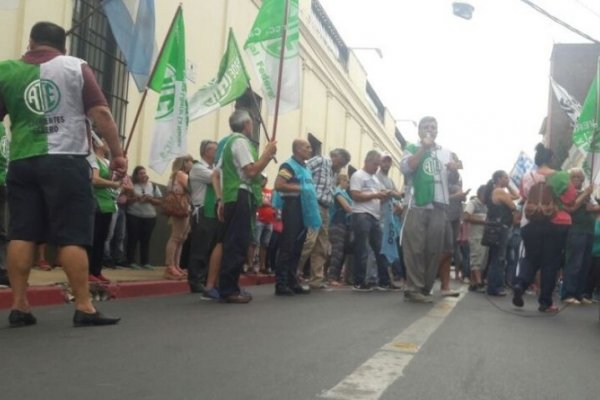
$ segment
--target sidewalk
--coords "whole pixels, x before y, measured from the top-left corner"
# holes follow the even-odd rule
[[[111,269],[107,268],[103,269],[103,274],[112,281],[108,286],[108,291],[92,287],[92,291],[97,299],[106,293],[110,293],[110,298],[119,299],[136,297],[181,294],[190,292],[186,281],[175,281],[162,279],[166,267],[157,267],[153,270]],[[64,271],[60,268],[55,268],[51,271],[42,271],[34,268],[31,272],[29,283],[28,298],[32,306],[54,305],[68,303],[71,298],[70,289]],[[248,286],[274,283],[274,276],[260,275],[242,275],[240,279],[240,286]],[[12,297],[10,289],[6,288],[0,288],[0,309],[8,309],[11,305]]]

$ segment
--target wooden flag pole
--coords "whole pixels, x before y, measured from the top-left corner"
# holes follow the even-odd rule
[[[273,130],[271,140],[273,142],[276,138],[278,119],[280,100],[281,95],[282,77],[286,42],[287,38],[289,5],[289,0],[285,0],[285,12],[281,46],[279,68],[275,106],[274,119]]]
[[[153,78],[155,73],[159,62],[161,58],[165,48],[167,40],[173,28],[175,22],[178,16],[182,9],[182,3],[180,3],[168,29],[167,34],[162,44],[154,65],[148,80],[149,83]],[[131,128],[127,140],[126,145],[124,149],[124,153],[127,154],[128,149],[130,145],[141,111],[146,99],[148,91],[148,88],[146,84],[146,88],[144,91],[139,105]]]

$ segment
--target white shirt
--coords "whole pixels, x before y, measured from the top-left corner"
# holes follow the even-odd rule
[[[356,191],[366,193],[376,193],[382,190],[382,186],[375,174],[372,175],[361,169],[355,172],[352,176],[350,182],[350,191]],[[380,218],[380,199],[372,199],[365,202],[353,201],[352,206],[352,214],[363,213],[367,213],[379,220]]]

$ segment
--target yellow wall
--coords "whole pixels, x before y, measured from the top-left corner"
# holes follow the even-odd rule
[[[365,100],[366,72],[351,52],[347,72],[323,45],[319,35],[309,23],[311,0],[300,0],[302,73],[303,79],[301,109],[280,116],[278,131],[278,158],[280,162],[290,157],[292,139],[305,136],[310,132],[322,142],[323,155],[337,147],[344,147],[352,154],[352,166],[359,169],[366,153],[373,148],[385,149],[391,153],[395,161],[391,174],[397,185],[402,186],[398,167],[401,151],[394,138],[394,119],[386,112],[385,124],[380,121]],[[260,7],[260,0],[222,0],[214,1],[182,0],[186,30],[187,58],[197,65],[197,78],[195,83],[188,82],[188,90],[190,94],[216,75],[219,62],[225,48],[229,26],[232,27],[241,47]],[[29,30],[34,23],[42,19],[70,28],[73,2],[69,0],[52,0],[52,7],[48,7],[48,0],[21,0],[19,9],[12,11],[0,11],[0,35],[3,39],[0,48],[0,59],[19,57],[26,49]],[[138,164],[147,165],[158,95],[150,91],[142,111],[128,155],[131,169]],[[227,118],[234,108],[232,104],[192,122],[189,128],[188,151],[197,158],[200,140],[211,138],[216,140],[229,132]],[[157,46],[162,43],[179,0],[157,0],[155,4],[157,17],[156,26]],[[134,84],[130,80],[126,135],[128,134],[141,98]],[[260,93],[259,82],[249,62],[249,58],[244,55],[254,90]],[[161,177],[150,171],[152,181],[166,183],[168,172]],[[263,108],[263,115],[270,133],[273,121]],[[278,165],[271,164],[266,171],[273,177]]]

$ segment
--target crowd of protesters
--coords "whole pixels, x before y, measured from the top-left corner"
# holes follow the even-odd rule
[[[598,298],[600,266],[600,208],[582,170],[558,171],[552,168],[552,152],[541,144],[536,147],[535,169],[526,173],[517,188],[505,171],[497,170],[465,205],[470,190],[463,190],[459,156],[437,143],[438,129],[436,118],[424,116],[418,124],[419,142],[407,146],[398,166],[405,177],[402,192],[388,174],[393,163],[392,155],[375,150],[368,151],[359,170],[349,176],[340,172],[352,161],[349,151],[337,147],[326,156],[314,155],[309,141],[299,138],[293,141],[290,157],[281,163],[271,188],[265,170],[277,152],[277,142],[269,141],[260,155],[251,140],[254,127],[250,113],[240,108],[229,116],[230,133],[218,142],[202,140],[197,161],[190,155],[175,158],[164,194],[148,177],[144,166],[136,166],[129,177],[125,175],[127,165],[116,136],[116,127],[103,97],[83,61],[63,56],[65,31],[51,23],[39,23],[32,29],[30,51],[22,61],[0,64],[0,69],[14,74],[35,72],[41,62],[66,91],[81,100],[82,106],[61,109],[71,125],[57,126],[65,142],[29,146],[26,121],[34,115],[11,113],[13,135],[7,181],[10,212],[8,260],[9,276],[0,267],[0,282],[13,286],[14,302],[9,321],[12,327],[35,324],[25,293],[37,243],[49,243],[58,247],[57,261],[64,267],[76,296],[75,326],[115,324],[120,320],[100,314],[90,302],[88,284],[109,282],[102,272],[103,266],[153,270],[148,252],[159,209],[168,216],[170,235],[165,246],[164,279],[188,281],[191,293],[200,293],[204,299],[233,303],[249,303],[253,296],[238,285],[241,273],[275,273],[275,296],[292,296],[347,286],[358,292],[403,290],[405,300],[424,304],[434,301],[434,282],[440,280],[439,296],[460,296],[450,285],[452,263],[456,279],[469,284],[469,290],[495,297],[506,296],[512,288],[512,304],[522,308],[526,291],[537,291],[539,312],[558,312],[552,297],[558,282],[560,301],[570,305],[587,304]],[[11,97],[0,97],[0,117],[19,107]],[[61,66],[73,64],[80,86],[72,87]],[[19,85],[0,79],[0,95],[22,89]],[[42,247],[38,249],[39,268],[49,269]],[[90,133],[92,147],[74,133],[76,129]],[[51,174],[58,168],[72,171],[69,179]],[[95,123],[98,135],[84,122],[83,113]],[[6,234],[0,231],[0,254],[4,254]],[[6,195],[2,185],[0,203]]]

